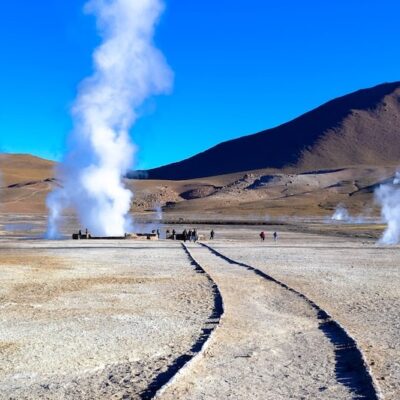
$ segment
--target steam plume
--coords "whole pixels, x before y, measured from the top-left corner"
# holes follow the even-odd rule
[[[155,208],[156,215],[156,219],[158,222],[162,221],[162,215],[163,217],[162,209],[161,205],[157,204]]]
[[[350,220],[350,216],[348,210],[342,205],[338,205],[335,210],[334,214],[332,215],[331,219],[337,221],[348,221]]]
[[[384,220],[387,224],[387,227],[383,235],[380,240],[380,243],[385,244],[396,244],[400,242],[400,171],[396,172],[393,183],[384,184],[379,186],[375,193],[375,196],[378,202],[381,206],[381,213]]]
[[[364,213],[364,215],[352,216],[347,209],[343,204],[339,204],[336,208],[333,214],[330,218],[325,219],[325,223],[332,223],[332,221],[343,223],[352,224],[362,224],[366,222],[367,215],[366,217]]]
[[[172,75],[161,52],[153,46],[154,27],[163,9],[162,0],[90,0],[85,7],[86,11],[96,16],[98,29],[104,43],[94,51],[94,74],[83,82],[73,108],[75,128],[69,140],[69,150],[58,171],[58,176],[64,186],[50,194],[47,200],[49,211],[48,237],[57,237],[58,228],[62,212],[68,207],[75,209],[82,224],[96,235],[121,235],[129,229],[130,221],[128,214],[133,194],[123,185],[122,178],[133,163],[134,147],[129,138],[128,130],[136,120],[138,108],[149,95],[166,92],[171,87]]]

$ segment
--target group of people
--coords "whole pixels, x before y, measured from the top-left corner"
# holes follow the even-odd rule
[[[193,241],[194,243],[197,242],[198,238],[197,230],[195,229],[190,229],[188,230],[184,229],[183,233],[182,231],[183,240],[184,242],[188,241],[192,242]]]
[[[199,240],[199,236],[197,230],[195,229],[188,229],[190,230],[184,229],[181,234],[177,233],[175,229],[174,230],[173,228],[172,233],[168,229],[166,232],[166,237],[173,240],[183,240],[184,242],[188,241],[192,242],[196,242]],[[214,230],[211,230],[210,235],[210,240],[212,240],[215,238],[215,234]]]
[[[261,239],[261,241],[265,241],[266,237],[266,235],[264,231],[262,231],[259,235]],[[278,235],[276,231],[274,232],[273,232],[272,236],[274,241],[277,241],[278,237]]]

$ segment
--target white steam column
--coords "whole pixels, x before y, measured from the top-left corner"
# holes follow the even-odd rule
[[[70,136],[67,153],[57,172],[63,186],[50,194],[47,200],[49,211],[48,238],[56,238],[62,214],[66,208],[73,208],[77,213],[83,228],[89,228],[92,234],[100,236],[119,236],[130,230],[129,211],[133,194],[124,186],[122,178],[133,163],[134,147],[129,138],[129,130],[137,118],[137,109],[147,97],[169,91],[172,81],[172,74],[161,52],[154,47],[153,40],[155,26],[163,10],[163,3],[159,0],[92,0],[84,6],[86,11],[95,15],[97,20],[97,26],[104,43],[94,51],[94,74],[82,83],[73,108],[74,130]]]
[[[400,243],[400,174],[399,170],[396,174],[392,183],[382,185],[376,190],[375,195],[377,200],[381,206],[381,213],[384,220],[387,224],[387,227],[380,241],[381,244],[387,244],[391,245]]]

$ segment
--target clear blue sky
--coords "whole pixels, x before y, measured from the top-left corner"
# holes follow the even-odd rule
[[[164,53],[175,74],[175,85],[171,95],[154,98],[143,107],[143,116],[132,130],[132,139],[140,146],[136,167],[143,168],[153,167],[185,158],[222,141],[259,131],[280,124],[333,98],[355,90],[388,81],[400,80],[399,24],[400,4],[399,0],[337,0],[333,1],[309,0],[298,1],[240,0],[166,0],[167,8],[157,30],[156,43]],[[4,151],[30,153],[58,160],[62,155],[65,138],[71,128],[69,110],[80,80],[91,73],[91,52],[98,42],[92,17],[85,16],[82,11],[84,0],[60,0],[42,1],[21,0],[1,2],[0,10],[0,148]]]

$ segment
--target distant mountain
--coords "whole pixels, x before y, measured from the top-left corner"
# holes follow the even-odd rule
[[[368,89],[361,90],[333,100],[283,125],[254,134],[225,142],[185,160],[146,171],[145,176],[150,179],[161,179],[178,180],[198,178],[266,168],[281,169],[294,172],[332,168],[353,165],[386,165],[400,163],[400,82],[382,84]]]

